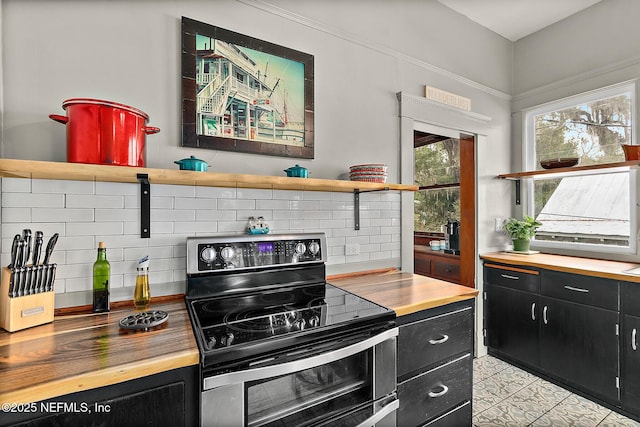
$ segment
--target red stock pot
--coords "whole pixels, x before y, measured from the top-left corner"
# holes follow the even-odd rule
[[[113,102],[86,98],[72,98],[64,101],[62,105],[66,112],[66,116],[51,114],[50,119],[66,125],[67,147],[67,162],[118,165],[144,167],[145,163],[144,144],[146,135],[160,132],[159,128],[146,126],[149,116],[145,113],[135,108],[126,105]]]

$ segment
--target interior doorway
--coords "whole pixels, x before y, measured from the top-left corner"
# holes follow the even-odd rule
[[[414,273],[444,280],[470,287],[475,287],[476,254],[475,250],[476,218],[475,151],[476,139],[474,135],[446,129],[436,129],[422,130],[416,128],[413,132],[414,162],[414,182],[419,188],[414,197]]]

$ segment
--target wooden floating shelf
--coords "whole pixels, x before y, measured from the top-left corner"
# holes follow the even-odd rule
[[[215,172],[202,172],[148,168],[59,162],[37,161],[13,159],[0,159],[0,177],[43,179],[94,181],[132,183],[139,183],[138,174],[146,174],[151,184],[193,185],[198,186],[268,189],[339,192],[346,192],[378,190],[417,191],[418,187],[414,185],[409,185],[309,178],[298,178]]]
[[[614,163],[579,166],[540,170],[512,173],[498,175],[497,177],[501,179],[517,179],[549,174],[568,173],[608,169],[623,167],[636,167],[640,164],[640,160],[631,160],[633,161],[618,162]]]

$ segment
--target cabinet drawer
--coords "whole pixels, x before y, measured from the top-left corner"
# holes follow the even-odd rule
[[[624,284],[626,293],[624,309],[626,314],[640,317],[640,283],[630,283],[628,282]]]
[[[437,260],[432,260],[432,274],[437,277],[445,280],[449,280],[455,282],[459,282],[460,278],[460,268],[459,263],[455,263]]]
[[[538,293],[540,288],[540,276],[538,271],[512,267],[506,267],[495,265],[491,265],[485,264],[484,273],[484,282],[494,285],[507,287],[520,290],[534,293]]]
[[[400,404],[397,414],[397,426],[416,426],[444,414],[464,402],[471,399],[472,393],[472,365],[471,354],[467,355],[399,384],[398,389],[398,396]]]
[[[424,275],[427,276],[431,274],[431,260],[426,258],[421,258],[417,256],[415,257],[414,258],[414,269],[416,274]]]
[[[567,273],[551,271],[541,271],[541,293],[544,295],[564,300],[608,309],[618,311],[619,289],[619,285],[617,281],[613,280]]]
[[[470,400],[461,405],[431,421],[424,425],[424,427],[449,427],[472,426],[472,405]]]
[[[417,371],[458,354],[472,351],[474,322],[472,307],[462,309],[401,326],[399,331],[398,346],[398,377]]]

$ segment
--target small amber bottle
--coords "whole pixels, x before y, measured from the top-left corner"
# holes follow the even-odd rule
[[[137,310],[147,310],[149,307],[151,299],[149,283],[149,273],[148,275],[149,261],[148,256],[146,256],[140,260],[137,267],[137,271],[136,284],[134,294],[134,305]]]

